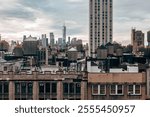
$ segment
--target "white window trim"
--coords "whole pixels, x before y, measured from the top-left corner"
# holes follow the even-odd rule
[[[131,94],[129,90],[129,85],[128,88],[128,95],[134,96],[138,96],[141,95],[141,84],[140,87],[140,93],[138,94],[135,93],[135,86],[137,85],[132,85],[133,89],[133,93]]]
[[[104,95],[102,96],[106,95],[106,85],[104,85],[105,87],[105,93],[103,94],[100,93],[100,89],[101,85],[98,85],[98,94],[95,94],[93,91],[93,89],[94,85],[93,87],[94,83],[92,86],[92,95]]]
[[[92,95],[99,95],[95,93],[94,93],[93,89],[94,91],[94,85],[99,85],[97,84],[93,84],[92,87]],[[98,90],[99,90],[99,89],[98,88]],[[99,94],[99,91],[98,92]]]
[[[100,91],[101,85],[98,85],[98,91],[99,95],[106,95],[106,85],[103,86],[105,87],[104,90],[105,90],[104,94],[101,94]]]
[[[118,85],[115,85],[115,94],[112,94],[111,91],[111,86],[113,85],[110,85],[110,95],[120,95],[120,96],[124,95],[124,86],[122,84],[122,94],[118,94]]]

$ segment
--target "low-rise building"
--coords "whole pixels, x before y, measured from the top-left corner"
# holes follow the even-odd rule
[[[148,85],[146,82],[146,74],[145,72],[139,73],[96,73],[76,72],[72,71],[68,72],[60,71],[52,72],[48,71],[42,72],[33,71],[31,72],[19,72],[21,73],[10,72],[6,73],[0,72],[0,99],[21,100],[55,100],[110,100],[143,100],[148,99],[147,93],[147,89]]]
[[[142,99],[142,100],[146,99],[146,74],[144,73],[89,73],[88,76],[88,99],[93,100],[131,100],[133,99],[138,100]]]
[[[46,72],[42,73],[34,71],[34,72],[29,73],[25,72],[21,72],[17,74],[13,72],[9,72],[6,74],[5,74],[2,72],[0,72],[0,99],[5,100],[51,100],[76,100],[82,100],[87,99],[87,82],[84,73],[71,72],[67,72],[57,71],[56,73]]]

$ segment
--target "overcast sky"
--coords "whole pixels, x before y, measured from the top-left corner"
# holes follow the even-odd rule
[[[62,33],[62,25],[65,23],[67,27],[67,35],[73,37],[77,37],[84,40],[84,42],[88,42],[88,1],[90,0],[0,0],[1,7],[0,8],[0,35],[1,33],[3,39],[12,40],[22,40],[23,35],[30,35],[30,34],[34,36],[40,37],[41,34],[47,34],[48,37],[49,32],[54,32],[56,38],[61,37]],[[114,12],[114,41],[116,41],[121,43],[126,44],[130,43],[131,28],[136,26],[137,30],[142,30],[146,33],[150,28],[150,0],[113,0],[114,9],[113,14]]]

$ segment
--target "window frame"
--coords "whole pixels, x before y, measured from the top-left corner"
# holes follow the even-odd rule
[[[81,95],[81,82],[63,82],[63,95]],[[65,91],[65,87],[64,87],[65,85],[67,86],[66,89],[67,92],[64,92]],[[73,86],[71,87],[71,85]],[[78,88],[78,91],[77,88]],[[71,89],[71,88],[73,88]]]
[[[95,95],[99,96],[97,95],[102,96],[106,95],[106,85],[104,84],[92,84],[92,95],[93,95],[97,96]],[[97,85],[98,91],[98,93],[96,93],[98,94],[94,93],[94,85]],[[101,87],[104,86],[104,94],[101,93]]]
[[[124,85],[122,84],[114,84],[110,85],[110,95],[114,96],[112,95],[114,95],[123,96],[124,94]],[[118,87],[121,86],[122,86],[122,93],[118,93]],[[115,86],[115,93],[113,94],[111,88],[112,90],[112,86]]]
[[[132,84],[128,85],[128,89],[127,87],[128,91],[128,95],[131,96],[137,96],[142,95],[141,89],[142,91],[142,86],[139,84]],[[140,86],[140,93],[136,93],[136,86]],[[130,92],[129,87],[130,86],[132,86],[132,90],[133,88],[132,93]]]

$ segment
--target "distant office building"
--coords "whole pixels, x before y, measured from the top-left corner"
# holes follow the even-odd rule
[[[42,34],[42,46],[46,48],[48,45],[48,37],[47,39],[46,34]]]
[[[66,44],[66,26],[64,24],[63,29],[63,46],[67,45]]]
[[[63,41],[62,43],[62,38],[58,38],[58,45],[62,45]]]
[[[89,51],[89,55],[94,57],[95,56],[96,48],[97,50],[98,46],[108,44],[106,43],[111,42],[112,44],[113,30],[113,1],[111,0],[89,0],[89,10],[90,8],[89,17],[90,21],[89,26],[89,47],[90,47]]]
[[[51,32],[50,35],[50,43],[51,47],[53,47],[55,43],[54,35],[55,34]]]
[[[79,38],[76,42],[76,47],[79,52],[81,52],[83,50],[83,46],[81,38],[80,40]]]
[[[71,43],[72,45],[76,45],[77,38],[72,38]]]
[[[69,36],[68,38],[68,44],[72,43],[71,42],[71,38]]]
[[[77,45],[82,45],[82,40],[80,39],[79,38],[76,42]]]
[[[46,38],[46,34],[42,34],[42,38]]]
[[[131,39],[133,47],[133,53],[137,53],[141,47],[144,47],[144,33],[143,32],[138,30],[137,32],[136,29],[132,29]]]
[[[16,45],[17,44],[16,41],[14,41],[12,40],[9,47],[9,52],[12,52]]]
[[[147,32],[147,37],[148,47],[150,47],[150,31]]]

